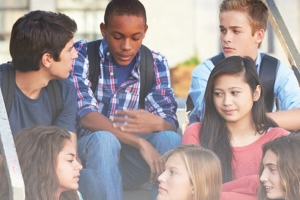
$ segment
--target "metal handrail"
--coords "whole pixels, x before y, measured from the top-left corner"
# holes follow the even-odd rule
[[[23,179],[16,150],[8,119],[7,114],[2,95],[2,91],[0,89],[0,128],[1,126],[0,133],[0,149],[2,154],[3,160],[2,162],[4,163],[6,174],[8,180],[10,200],[24,200],[25,198],[25,188]]]
[[[299,70],[300,64],[300,55],[292,38],[288,30],[280,13],[274,0],[263,0],[267,5],[269,8],[269,20],[278,39],[291,65],[297,67]]]

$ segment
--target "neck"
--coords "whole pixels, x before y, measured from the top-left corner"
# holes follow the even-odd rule
[[[41,70],[37,71],[22,72],[17,70],[16,69],[15,77],[16,83],[20,90],[29,98],[34,99],[38,98],[39,95],[42,88],[46,87],[51,79],[44,74],[43,73]]]
[[[233,123],[228,122],[226,123],[227,127],[231,134],[231,145],[234,147],[245,146],[250,144],[257,140],[257,139],[261,137],[261,135],[257,133],[254,127],[252,119],[247,119],[249,120],[245,120],[238,122],[231,122]]]

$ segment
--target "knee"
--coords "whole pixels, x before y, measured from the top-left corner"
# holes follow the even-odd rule
[[[111,133],[107,131],[99,131],[91,133],[91,134],[86,142],[85,146],[88,148],[97,146],[97,149],[108,149],[106,148],[118,150],[121,148],[121,145],[118,139]]]
[[[155,136],[151,139],[150,143],[157,149],[161,149],[161,152],[159,152],[163,154],[167,151],[175,148],[180,145],[181,145],[182,141],[182,139],[180,135],[173,131],[162,131],[164,132],[159,132],[155,134]]]

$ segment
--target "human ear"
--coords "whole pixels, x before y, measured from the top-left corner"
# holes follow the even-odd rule
[[[258,84],[253,94],[253,100],[255,101],[259,100],[259,99],[261,95],[261,86],[259,85]]]
[[[100,24],[100,29],[101,33],[104,38],[106,37],[106,25],[103,23]]]
[[[40,63],[42,63],[42,65],[48,68],[51,66],[51,61],[52,59],[49,53],[45,53],[42,55],[42,59],[41,57]]]
[[[255,36],[256,42],[257,44],[261,44],[262,40],[263,41],[265,34],[265,33],[264,29],[258,29],[260,30],[256,31]]]

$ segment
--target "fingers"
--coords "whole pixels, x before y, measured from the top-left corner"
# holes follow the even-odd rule
[[[151,169],[150,178],[151,183],[155,184],[159,181],[157,180],[159,175],[163,172],[164,164],[162,157],[161,156],[152,164],[154,165],[150,165],[150,171]]]

